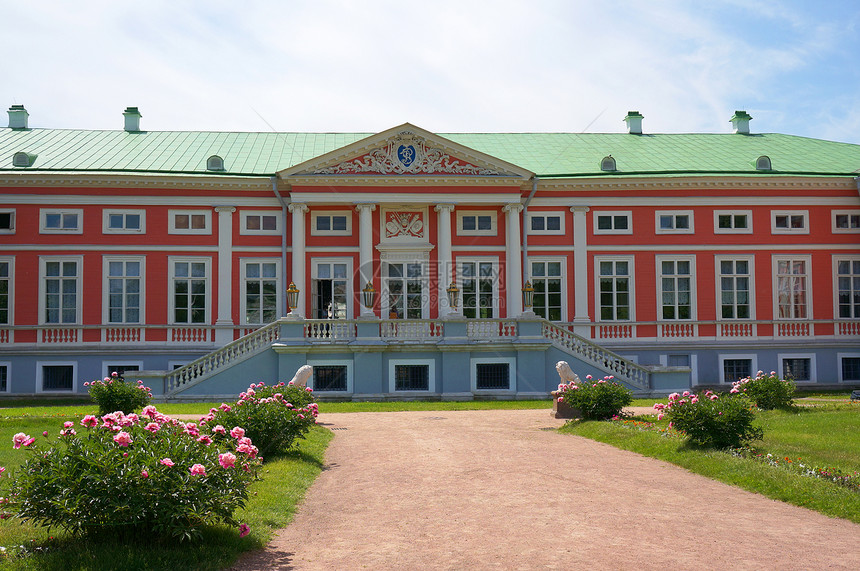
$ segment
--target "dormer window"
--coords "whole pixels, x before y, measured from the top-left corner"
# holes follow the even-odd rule
[[[13,166],[18,167],[27,167],[31,166],[32,162],[33,156],[25,152],[16,152],[13,157]]]
[[[211,155],[207,160],[207,170],[214,171],[221,171],[225,170],[223,158],[217,155]]]
[[[617,170],[616,165],[616,161],[610,154],[602,159],[601,164],[601,171],[607,171],[611,172]]]
[[[771,161],[769,157],[764,155],[759,157],[756,161],[756,170],[772,170],[772,166]]]

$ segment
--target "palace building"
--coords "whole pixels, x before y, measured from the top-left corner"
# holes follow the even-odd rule
[[[235,395],[253,382],[289,380],[301,364],[315,367],[311,385],[322,398],[369,399],[424,398],[544,398],[559,384],[555,364],[563,359],[582,377],[611,375],[642,394],[725,385],[763,369],[793,378],[799,386],[860,388],[860,146],[781,134],[751,132],[749,114],[737,110],[722,134],[652,134],[643,129],[643,115],[631,110],[620,133],[432,133],[408,123],[377,133],[146,132],[137,107],[124,110],[124,128],[106,131],[30,128],[28,110],[17,104],[8,109],[9,126],[0,130],[0,395],[57,395],[86,393],[84,383],[116,371],[143,380],[165,399],[223,398]]]

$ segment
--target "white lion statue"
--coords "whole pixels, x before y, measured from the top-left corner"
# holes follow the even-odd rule
[[[556,369],[560,377],[561,384],[566,384],[572,382],[576,383],[580,383],[580,379],[577,374],[573,372],[568,362],[564,361],[559,361],[556,365]]]
[[[298,369],[290,383],[299,386],[307,386],[308,381],[311,379],[313,371],[312,366],[308,365],[303,365]]]

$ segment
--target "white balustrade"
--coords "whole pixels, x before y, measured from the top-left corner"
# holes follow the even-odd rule
[[[467,322],[467,336],[473,340],[483,340],[490,341],[509,338],[517,336],[517,325],[516,321],[508,320],[471,320]]]
[[[389,320],[380,323],[380,336],[388,340],[401,341],[418,341],[427,342],[439,340],[443,335],[443,326],[442,322],[434,320]]]
[[[353,340],[356,336],[356,328],[355,323],[351,321],[332,320],[310,321],[305,321],[305,337],[315,341],[331,341],[333,342]]]

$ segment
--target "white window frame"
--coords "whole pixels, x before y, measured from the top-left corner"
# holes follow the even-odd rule
[[[388,377],[389,393],[394,394],[431,394],[436,392],[435,371],[435,367],[436,363],[435,359],[390,359],[388,362]],[[398,365],[429,365],[428,370],[428,390],[395,391],[395,367]]]
[[[312,236],[352,236],[352,223],[353,213],[348,210],[342,210],[334,211],[323,210],[311,212],[310,232]],[[321,217],[333,217],[336,216],[346,216],[346,230],[317,230],[317,219]]]
[[[318,280],[318,269],[320,264],[346,264],[346,283],[347,287],[346,300],[346,315],[345,319],[352,319],[354,315],[354,304],[355,292],[353,263],[354,259],[351,257],[314,257],[310,259],[311,273],[311,280]],[[314,291],[308,291],[308,299],[311,303],[310,306],[312,312],[313,306],[312,298]]]
[[[146,256],[103,256],[103,263],[102,311],[102,322],[107,326],[131,326],[142,325],[146,323],[145,308],[146,310],[146,287],[145,272]],[[140,264],[140,274],[138,278],[140,282],[140,288],[139,295],[140,299],[139,316],[139,321],[135,322],[110,322],[110,307],[109,298],[110,294],[109,281],[113,277],[109,275],[109,266],[111,262],[136,262]]]
[[[599,256],[594,258],[594,281],[595,322],[599,323],[618,324],[634,323],[636,319],[635,303],[636,299],[635,290],[635,258],[632,256]],[[605,320],[601,318],[600,283],[600,262],[616,262],[624,261],[628,263],[628,275],[629,312],[630,314],[628,319],[619,319]]]
[[[211,325],[212,321],[212,292],[213,284],[211,266],[211,257],[206,257],[168,256],[168,282],[167,286],[168,304],[168,315],[167,323],[172,326],[189,327],[205,327]],[[190,321],[184,322],[177,322],[175,319],[175,290],[174,285],[176,276],[175,273],[175,266],[177,262],[198,263],[205,263],[205,269],[206,290],[205,297],[205,309],[206,319],[201,323],[195,323]]]
[[[753,223],[752,214],[752,210],[714,210],[714,234],[750,234],[754,231],[752,229]],[[732,227],[728,228],[720,228],[719,223],[719,216],[732,216]],[[747,221],[747,228],[739,228],[734,226],[734,216],[738,216],[741,215],[745,216]]]
[[[695,234],[694,223],[694,211],[690,210],[665,210],[661,211],[655,211],[655,234]],[[687,216],[689,225],[689,228],[679,228],[675,227],[678,216]],[[661,228],[661,216],[672,216],[673,228]]]
[[[40,210],[40,234],[83,234],[83,209],[50,209],[44,208]],[[73,214],[77,216],[77,227],[68,229],[60,228],[48,228],[46,224],[48,214],[56,214],[61,216],[61,221],[63,215],[68,215]]]
[[[83,265],[83,256],[41,256],[39,259],[39,301],[38,306],[39,316],[38,321],[39,325],[46,325],[54,327],[71,327],[82,324],[82,302],[83,294],[82,287]],[[46,305],[45,301],[46,291],[46,264],[50,262],[76,262],[77,266],[76,287],[76,320],[72,323],[62,323],[62,304],[60,308],[60,321],[56,323],[50,323],[45,320]]]
[[[717,321],[754,321],[756,315],[755,274],[755,257],[752,255],[727,255],[725,256],[715,256],[715,288],[716,302],[715,309]],[[724,260],[732,262],[743,261],[747,262],[749,270],[748,276],[749,280],[749,306],[750,316],[746,318],[741,318],[737,317],[727,318],[722,317],[722,298],[721,279],[723,275],[721,269],[721,264]],[[739,274],[731,274],[736,277]]]
[[[125,360],[116,359],[108,361],[102,361],[102,377],[108,377],[115,371],[116,365],[127,365],[138,366],[138,371],[144,370],[144,362],[141,360]],[[127,377],[123,377],[128,381]]]
[[[658,321],[669,323],[685,323],[697,321],[697,290],[696,267],[696,256],[688,256],[658,255],[656,258],[656,286]],[[675,262],[677,267],[677,262],[689,262],[690,266],[690,318],[663,318],[662,281],[664,276],[662,273],[662,263],[665,262]],[[678,274],[674,274],[673,277],[677,278]],[[676,301],[675,308],[678,306],[676,297]]]
[[[832,272],[833,294],[833,318],[840,320],[850,320],[857,319],[854,317],[840,317],[839,312],[839,281],[838,266],[840,261],[846,261],[852,264],[860,261],[860,255],[852,255],[834,254],[832,257]],[[853,273],[848,275],[854,275]]]
[[[843,377],[843,368],[842,364],[843,359],[848,358],[860,358],[860,352],[853,352],[851,353],[837,353],[837,368],[838,382],[841,383],[849,382],[850,383],[856,383],[856,380],[845,380]],[[4,363],[0,363],[1,366]]]
[[[307,364],[314,368],[318,366],[346,366],[347,386],[345,391],[328,391],[318,390],[313,383],[313,374],[308,381],[308,387],[312,388],[316,394],[325,395],[346,395],[354,393],[354,364],[353,360],[308,360]]]
[[[146,234],[146,211],[142,209],[103,209],[103,234]],[[140,229],[129,229],[125,227],[118,229],[110,228],[110,215],[122,215],[124,223],[126,215],[138,215],[140,218]]]
[[[10,228],[0,228],[0,234],[14,234],[16,230],[16,209],[12,208],[0,208],[0,214],[10,214]]]
[[[687,355],[690,360],[690,377],[692,386],[698,385],[698,356],[696,353],[680,351],[672,351],[674,352],[661,354],[659,355],[660,365],[664,367],[669,367],[668,361],[670,355]]]
[[[77,393],[78,387],[78,365],[77,361],[36,361],[36,393],[57,394],[73,394]],[[72,388],[69,390],[45,390],[43,387],[44,382],[43,371],[43,366],[71,366],[73,369]]]
[[[6,390],[0,390],[0,393],[11,393],[11,387],[12,373],[11,375],[12,366],[11,362],[7,361],[0,361],[0,368],[5,368],[6,372]],[[841,362],[840,360],[840,366]],[[840,367],[841,372],[841,366]]]
[[[632,211],[594,211],[592,216],[593,220],[593,231],[595,235],[629,235],[633,233],[633,222]],[[609,229],[600,229],[598,223],[599,217],[610,216],[612,217],[613,228]],[[627,219],[627,229],[617,229],[614,227],[615,223],[615,217],[619,216],[625,216]]]
[[[557,211],[529,211],[526,222],[526,233],[532,235],[565,235],[565,213]],[[546,230],[546,219],[550,217],[558,217],[560,220],[560,228],[557,230]],[[532,230],[532,218],[544,218],[545,230]]]
[[[471,389],[473,393],[482,394],[500,394],[515,393],[517,390],[516,382],[517,378],[516,367],[517,357],[478,357],[470,359],[470,375]],[[502,364],[504,363],[509,365],[509,389],[477,389],[477,364]]]
[[[771,212],[771,228],[772,234],[809,234],[810,223],[808,210],[776,210]],[[793,216],[803,216],[803,228],[790,228],[790,218]],[[777,218],[785,216],[789,217],[789,228],[777,228]]]
[[[492,296],[492,307],[494,318],[499,318],[502,302],[499,293],[499,283],[503,278],[498,256],[459,256],[455,258],[456,275],[456,280],[460,298],[459,304],[461,315],[465,308],[464,297],[464,293],[463,272],[462,268],[464,263],[473,263],[477,264],[486,263],[490,263],[493,267],[494,274]],[[473,319],[480,319],[477,316]],[[481,292],[477,292],[478,297]]]
[[[777,372],[781,379],[784,375],[784,360],[791,359],[809,359],[810,363],[810,379],[806,380],[796,380],[796,384],[809,384],[817,382],[817,372],[816,353],[780,353],[777,357],[778,367]]]
[[[736,381],[732,380],[726,380],[724,376],[724,362],[727,360],[750,360],[750,375],[754,377],[759,369],[758,366],[758,358],[757,354],[719,354],[718,356],[720,381],[721,384],[730,384]]]
[[[860,210],[855,209],[853,210],[836,210],[832,211],[832,233],[860,233],[860,226],[853,228],[851,227],[850,218],[854,216],[860,218]],[[849,228],[841,228],[837,227],[837,216],[844,215],[849,217]]]
[[[15,257],[0,257],[0,263],[9,263],[9,274],[8,279],[9,283],[8,288],[8,323],[0,323],[0,325],[7,326],[15,325],[14,317],[15,299],[14,295],[15,273],[14,267]]]
[[[813,311],[813,305],[812,270],[812,260],[811,255],[772,255],[772,265],[773,319],[779,321],[806,321],[812,319]],[[780,317],[779,312],[779,286],[778,263],[781,261],[805,261],[806,305],[806,317]]]
[[[240,291],[240,323],[244,326],[260,326],[261,324],[247,322],[247,285],[246,268],[248,264],[267,263],[274,263],[276,266],[276,276],[275,276],[277,296],[276,309],[276,314],[279,316],[285,315],[282,305],[283,291],[281,261],[281,257],[260,257],[256,258],[240,258],[240,274],[239,279],[241,280]]]
[[[422,296],[421,319],[428,319],[430,308],[430,270],[429,253],[422,251],[415,251],[411,252],[400,252],[384,255],[381,261],[381,280],[382,288],[380,294],[380,301],[383,318],[391,312],[389,289],[389,281],[393,279],[405,279],[405,276],[400,278],[390,278],[388,266],[398,264],[421,264],[422,268]],[[405,303],[404,299],[404,309],[407,313]]]
[[[527,265],[528,279],[534,285],[535,282],[532,273],[532,262],[543,263],[560,263],[561,267],[561,318],[559,321],[563,322],[567,320],[568,310],[568,295],[567,270],[568,258],[561,256],[557,257],[547,256],[531,256],[527,258],[528,267]],[[546,279],[553,276],[543,276],[538,279]]]
[[[488,210],[467,210],[461,211],[457,210],[457,236],[496,236],[498,232],[498,220],[496,211]],[[479,216],[489,216],[491,227],[489,230],[477,229]],[[463,229],[463,219],[466,217],[475,217],[476,229],[472,230]]]
[[[282,232],[282,211],[268,210],[250,211],[242,210],[240,213],[240,227],[239,231],[240,235],[276,235],[280,236]],[[276,222],[275,229],[262,229],[262,216],[270,217],[274,217]],[[247,220],[252,217],[260,217],[261,229],[249,229]]]
[[[212,235],[212,211],[205,209],[170,209],[168,212],[168,234],[189,235]],[[190,217],[196,215],[203,215],[205,218],[205,227],[201,229],[190,228],[186,229],[176,227],[176,215],[187,215]]]

